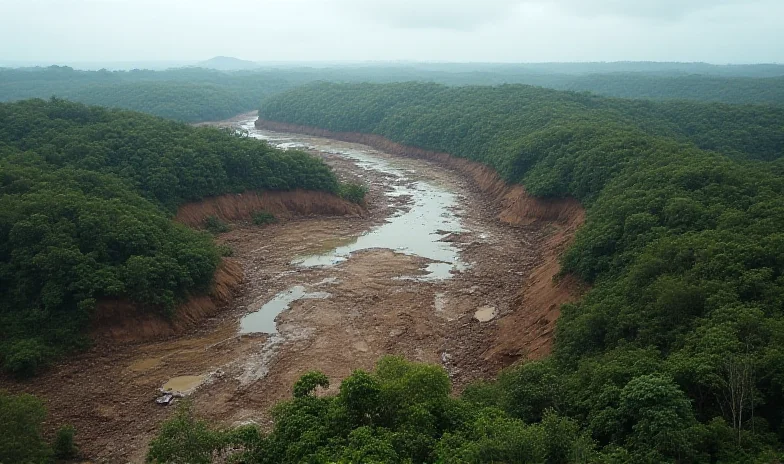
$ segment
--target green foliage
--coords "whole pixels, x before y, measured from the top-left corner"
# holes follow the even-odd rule
[[[312,372],[303,375],[295,385],[293,399],[278,405],[274,412],[274,430],[263,436],[257,428],[247,426],[224,432],[209,431],[208,426],[181,412],[165,424],[150,451],[170,450],[167,455],[157,454],[158,462],[191,462],[204,462],[230,446],[235,450],[230,457],[234,462],[255,463],[296,463],[305,462],[328,463],[404,463],[521,462],[560,464],[591,461],[596,455],[594,443],[580,431],[578,423],[549,410],[544,412],[540,424],[528,424],[508,416],[499,409],[475,407],[460,399],[451,397],[449,378],[441,367],[407,362],[399,357],[385,357],[378,361],[375,372],[356,371],[343,381],[337,396],[313,396],[314,388],[330,386],[324,373]]]
[[[211,233],[215,235],[227,232],[231,230],[230,226],[215,216],[209,216],[204,222],[204,228]]]
[[[307,373],[294,385],[294,398],[277,406],[274,412],[275,428],[268,436],[246,440],[242,448],[250,450],[242,454],[245,463],[354,462],[401,463],[406,462],[433,462],[436,444],[440,436],[447,430],[453,430],[467,420],[464,408],[459,401],[449,397],[450,383],[447,375],[441,367],[409,363],[401,358],[387,357],[379,361],[375,373],[356,371],[342,382],[337,396],[312,396],[316,386],[326,387],[330,384],[324,374],[316,372]]]
[[[542,433],[526,427],[544,423],[549,409],[574,421],[580,427],[580,441],[586,432],[602,448],[599,459],[609,462],[753,462],[781,452],[784,441],[784,239],[784,163],[784,112],[781,107],[621,100],[520,86],[450,88],[434,84],[318,84],[299,88],[266,100],[261,117],[340,131],[378,134],[398,142],[461,156],[493,166],[507,181],[523,183],[529,193],[545,197],[575,197],[586,207],[586,221],[563,258],[563,269],[593,284],[581,302],[564,306],[557,328],[554,357],[544,361],[524,364],[502,373],[497,380],[467,387],[464,400],[476,408],[498,408],[506,415],[485,417],[483,424],[459,436],[473,439],[468,445],[451,444],[442,459],[471,460],[487,455],[496,460],[542,459],[543,448],[512,449],[491,440],[486,447],[476,445],[496,435]]]
[[[527,463],[538,463],[545,462],[546,454],[543,430],[539,427],[529,426],[521,421],[505,417],[497,412],[489,411],[480,415],[470,427],[467,432],[455,434],[448,433],[441,439],[438,449],[438,461],[446,463],[491,463],[504,462]]]
[[[187,401],[183,401],[178,404],[173,417],[163,423],[159,433],[150,445],[147,457],[147,462],[158,464],[209,464],[213,462],[213,458],[221,452],[227,440],[225,432],[213,429],[205,422],[194,417],[192,404]]]
[[[149,310],[170,315],[177,303],[192,294],[209,290],[222,250],[217,249],[210,236],[171,221],[172,212],[183,203],[217,195],[252,190],[307,189],[338,193],[340,186],[327,164],[304,153],[275,150],[267,144],[215,129],[191,127],[136,113],[102,109],[55,99],[0,104],[0,302],[0,363],[5,370],[29,376],[56,357],[88,345],[84,331],[105,300],[127,300]]]
[[[276,217],[272,213],[265,211],[258,211],[252,214],[252,220],[254,225],[265,225],[277,222]]]
[[[684,147],[654,137],[666,137],[681,143],[691,143],[702,149],[719,151],[735,158],[774,159],[782,156],[784,107],[761,105],[732,105],[677,101],[665,102],[613,99],[583,93],[563,92],[519,85],[453,88],[435,84],[407,83],[381,85],[316,83],[304,86],[266,98],[260,116],[274,120],[321,127],[335,131],[356,131],[383,135],[398,142],[449,153],[489,164],[510,182],[537,183],[537,194],[557,195],[576,194],[582,197],[599,191],[628,161],[654,150],[676,151]]]
[[[138,111],[185,122],[215,121],[225,119],[252,110],[259,100],[269,94],[293,86],[285,80],[271,73],[260,73],[251,78],[238,74],[231,74],[203,69],[179,69],[155,72],[142,70],[108,72],[104,71],[80,71],[65,67],[52,66],[48,68],[26,69],[0,69],[0,102],[32,98],[48,98],[53,96],[83,103]]]
[[[21,377],[31,377],[42,366],[46,364],[49,359],[51,351],[48,347],[39,340],[34,338],[23,339],[9,344],[5,350],[4,363],[5,369]]]
[[[42,436],[42,423],[46,416],[46,410],[41,401],[30,395],[12,395],[0,390],[0,463],[24,463],[34,464],[51,462],[52,451]]]
[[[348,82],[435,82],[448,85],[479,85],[526,84],[562,90],[587,91],[602,95],[627,98],[710,101],[739,104],[756,103],[784,104],[784,71],[781,65],[739,66],[714,66],[697,63],[574,63],[568,64],[497,65],[461,64],[312,68],[258,69],[253,71],[223,72],[209,69],[187,68],[160,71],[142,70],[120,71],[83,71],[57,66],[44,68],[0,69],[0,102],[55,96],[83,103],[134,110],[185,122],[216,121],[253,109],[265,98],[302,84],[317,81]]]
[[[637,73],[617,73],[611,74],[597,73],[588,75],[563,77],[557,78],[541,85],[561,90],[588,91],[601,95],[624,98],[646,98],[660,100],[691,100],[743,104],[754,103],[758,104],[773,103],[780,104],[784,103],[784,77],[770,77],[764,78],[691,75],[666,76]]]
[[[74,426],[66,425],[59,428],[57,432],[53,446],[54,455],[58,459],[71,459],[77,456],[78,452],[78,448],[76,447],[74,439],[75,431]]]
[[[619,427],[625,428],[624,432],[628,433],[627,448],[640,454],[655,455],[660,460],[676,458],[680,460],[687,456],[691,445],[688,430],[694,419],[690,405],[683,392],[669,379],[654,375],[643,375],[633,379],[621,390],[619,406],[615,412]]]
[[[359,184],[351,183],[343,183],[340,188],[338,193],[340,197],[348,201],[358,204],[365,204],[365,197],[368,191],[367,187],[363,185]]]
[[[295,398],[302,398],[314,394],[317,387],[321,387],[325,389],[329,388],[330,383],[328,378],[324,373],[315,371],[304,374],[294,385],[293,392]]]
[[[234,255],[234,249],[230,246],[226,244],[220,244],[216,246],[216,248],[221,257],[230,257]]]

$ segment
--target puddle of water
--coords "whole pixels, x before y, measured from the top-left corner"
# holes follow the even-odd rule
[[[170,379],[163,387],[163,391],[171,391],[186,394],[194,390],[205,381],[208,375],[201,375],[197,376],[183,376]]]
[[[352,253],[373,248],[387,248],[406,254],[420,256],[433,261],[426,269],[428,274],[425,278],[440,279],[450,278],[452,270],[463,270],[466,266],[459,260],[459,250],[452,243],[440,241],[450,233],[462,231],[459,219],[446,210],[456,205],[456,199],[454,194],[423,182],[415,182],[412,187],[404,186],[395,190],[404,190],[404,194],[412,194],[413,204],[410,209],[389,218],[387,223],[359,237],[352,243],[335,248],[327,253],[313,255],[296,259],[294,263],[304,267],[319,267],[335,265],[348,259]]]
[[[336,237],[325,240],[314,246],[310,247],[304,251],[303,256],[322,255],[340,247],[349,246],[355,243],[359,238],[355,236],[349,236],[347,237]]]
[[[459,258],[460,250],[451,243],[440,241],[451,233],[462,232],[457,196],[443,187],[433,182],[417,181],[410,179],[412,172],[409,168],[397,167],[393,161],[375,156],[371,149],[366,150],[342,147],[340,143],[324,139],[293,135],[271,134],[254,129],[254,120],[241,124],[251,137],[265,140],[281,148],[304,147],[341,155],[351,159],[361,168],[389,174],[397,178],[393,192],[387,192],[387,197],[408,196],[413,199],[409,208],[388,219],[386,223],[367,233],[330,249],[295,259],[293,263],[305,267],[324,267],[333,266],[347,260],[353,252],[376,248],[390,249],[400,253],[424,257],[432,261],[426,268],[427,274],[419,279],[432,280],[449,279],[454,271],[462,271],[467,267]]]
[[[491,306],[485,306],[478,309],[475,313],[474,317],[480,322],[488,322],[494,319],[496,315],[496,309]]]
[[[275,321],[276,317],[283,311],[289,308],[291,304],[295,301],[303,299],[325,299],[330,297],[331,293],[321,292],[314,292],[308,293],[304,286],[294,286],[287,290],[277,294],[274,298],[265,304],[257,311],[244,316],[241,320],[241,324],[240,333],[262,333],[273,334],[277,333],[277,325]]]

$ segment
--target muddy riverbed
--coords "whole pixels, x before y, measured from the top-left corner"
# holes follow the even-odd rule
[[[548,232],[546,226],[511,227],[497,222],[495,211],[463,177],[428,162],[389,155],[364,146],[315,137],[255,130],[251,116],[230,122],[248,131],[249,135],[279,146],[304,149],[326,160],[344,180],[360,181],[369,187],[367,214],[362,217],[297,218],[265,226],[237,223],[217,240],[230,246],[245,272],[245,282],[233,305],[189,335],[158,342],[125,345],[102,344],[26,384],[4,382],[3,388],[37,394],[46,400],[53,423],[71,423],[77,427],[79,444],[87,457],[96,462],[142,462],[150,439],[173,408],[154,404],[161,387],[188,392],[199,415],[227,425],[252,422],[268,428],[270,407],[291,395],[292,384],[306,371],[321,370],[329,376],[333,390],[355,368],[371,369],[380,355],[397,354],[412,360],[444,365],[458,389],[473,379],[494,375],[502,365],[485,360],[484,353],[491,349],[499,320],[518,308],[517,292],[541,257],[538,251]]]

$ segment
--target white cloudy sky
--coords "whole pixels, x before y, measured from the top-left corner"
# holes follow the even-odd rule
[[[202,60],[220,54],[261,61],[386,61],[390,60],[514,62],[647,60],[662,61],[704,61],[718,63],[784,62],[784,0],[241,0],[0,0],[0,61],[46,61]]]

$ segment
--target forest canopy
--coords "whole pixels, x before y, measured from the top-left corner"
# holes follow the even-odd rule
[[[317,81],[386,83],[410,81],[431,82],[453,86],[515,84],[526,84],[562,90],[571,90],[617,97],[660,100],[685,100],[721,102],[733,104],[763,103],[784,106],[784,65],[716,66],[695,63],[579,63],[514,65],[488,64],[445,64],[388,65],[327,67],[266,67],[254,70],[224,72],[211,69],[185,68],[163,70],[83,71],[61,66],[38,68],[0,69],[0,101],[57,97],[90,104],[134,110],[185,122],[216,121],[255,109],[261,99],[301,85]]]
[[[172,222],[171,216],[178,205],[211,196],[254,190],[280,190],[303,189],[337,193],[343,188],[327,165],[303,152],[277,150],[262,142],[218,129],[193,127],[137,113],[95,107],[54,99],[0,104],[0,303],[0,360],[4,369],[27,375],[54,356],[85,346],[84,332],[100,300],[125,299],[156,312],[170,313],[176,303],[193,294],[208,291],[220,258],[210,235]]]
[[[782,170],[784,111],[768,106],[622,100],[522,86],[452,88],[433,84],[347,85],[321,83],[292,90],[264,101],[260,113],[266,119],[339,131],[379,134],[397,142],[468,158],[494,167],[508,182],[523,183],[531,194],[544,197],[575,197],[586,207],[586,222],[563,257],[562,272],[575,274],[593,286],[581,302],[564,307],[558,323],[553,356],[540,362],[520,364],[491,382],[476,385],[465,391],[464,398],[503,411],[509,417],[530,424],[545,424],[550,410],[579,427],[602,453],[597,462],[778,462],[784,441],[784,178]],[[470,435],[485,446],[507,443],[502,433],[483,424]]]

